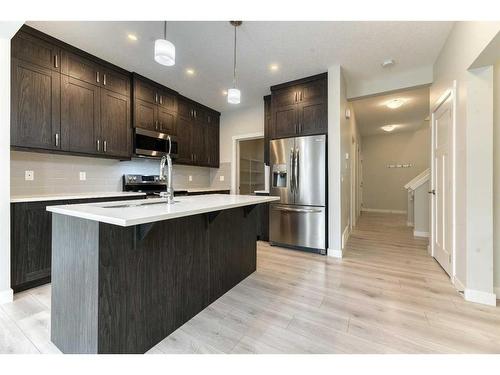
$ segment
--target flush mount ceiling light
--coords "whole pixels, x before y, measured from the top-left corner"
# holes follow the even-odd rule
[[[130,33],[127,35],[128,39],[129,39],[133,41],[137,41],[138,39],[136,35]]]
[[[273,71],[277,71],[279,69],[279,65],[277,64],[271,64],[269,67],[270,70]]]
[[[241,94],[240,90],[236,88],[236,57],[237,35],[237,29],[242,23],[242,21],[230,21],[230,23],[234,28],[234,48],[233,59],[234,57],[233,64],[233,88],[228,89],[227,98],[228,103],[233,104],[239,104],[241,100]]]
[[[391,132],[398,127],[396,126],[398,125],[384,125],[386,126],[382,126],[381,129],[387,132]]]
[[[188,68],[187,70],[186,68],[186,74],[190,75],[194,75],[195,73],[194,69],[192,69]]]
[[[154,58],[157,63],[167,66],[171,66],[175,65],[175,45],[166,39],[167,29],[167,21],[164,21],[164,39],[158,39],[155,41],[154,52]]]
[[[396,62],[392,59],[386,59],[388,60],[384,60],[381,64],[381,65],[383,68],[387,68],[393,66],[395,63]]]
[[[391,109],[396,109],[400,107],[404,104],[405,104],[406,100],[400,98],[396,98],[388,101],[385,103],[386,106]]]

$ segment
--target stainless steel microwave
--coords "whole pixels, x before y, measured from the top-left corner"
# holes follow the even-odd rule
[[[169,134],[137,128],[136,127],[134,134],[134,152],[136,156],[147,157],[161,157],[167,154],[169,149],[169,142],[168,140]],[[172,159],[178,156],[178,143],[176,137],[170,135],[170,152]]]

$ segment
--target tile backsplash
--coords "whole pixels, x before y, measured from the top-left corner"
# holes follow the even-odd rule
[[[130,161],[121,161],[86,157],[11,151],[11,196],[94,192],[107,192],[122,191],[122,176],[127,173],[140,174],[159,174],[159,161],[148,159],[135,158]],[[230,184],[230,163],[222,163],[220,169],[215,169],[178,165],[174,165],[173,172],[173,182],[174,188],[200,188],[205,187],[228,188]],[[25,181],[25,171],[34,171],[33,180]],[[85,172],[86,180],[80,181],[80,172]],[[219,182],[221,173],[224,175],[224,182]],[[192,181],[189,181],[189,176],[192,176]]]

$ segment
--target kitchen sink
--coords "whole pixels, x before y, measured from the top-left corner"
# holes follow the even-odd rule
[[[137,207],[154,205],[163,204],[167,204],[166,201],[156,201],[154,202],[132,203],[133,202],[106,206],[101,206],[99,207],[106,208],[126,208]],[[175,201],[170,204],[176,203],[179,201]]]

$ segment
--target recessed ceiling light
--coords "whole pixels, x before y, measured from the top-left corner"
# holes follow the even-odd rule
[[[269,67],[270,70],[273,71],[277,71],[279,69],[279,65],[277,64],[271,64]]]
[[[395,63],[396,62],[392,59],[388,59],[384,61],[381,64],[382,67],[385,68],[393,66]]]
[[[382,126],[381,129],[387,132],[390,132],[397,128],[397,125],[384,125],[386,126]]]
[[[386,102],[385,104],[388,108],[395,109],[401,107],[406,102],[405,100],[400,98],[395,98],[397,99],[393,99]]]
[[[227,96],[228,93],[227,90],[222,90],[222,94],[223,96]]]
[[[129,40],[136,41],[138,40],[137,36],[133,34],[129,33],[127,36]]]
[[[186,74],[190,75],[194,75],[195,73],[195,71],[193,69],[189,68],[187,69],[186,70]]]

